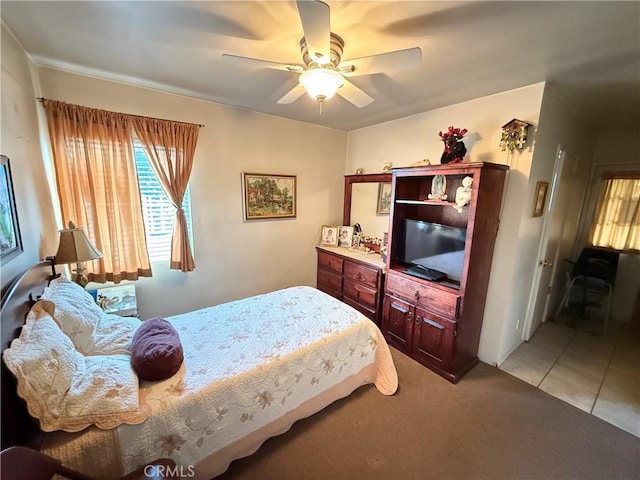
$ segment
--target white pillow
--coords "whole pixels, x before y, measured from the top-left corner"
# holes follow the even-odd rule
[[[18,395],[26,401],[30,415],[39,419],[42,430],[47,431],[62,430],[72,432],[81,430],[94,424],[101,428],[112,428],[122,423],[136,424],[144,421],[149,413],[146,407],[139,407],[138,388],[139,382],[130,365],[130,357],[126,355],[110,355],[86,357],[77,352],[71,341],[61,330],[52,317],[53,303],[46,301],[39,301],[34,305],[20,334],[3,353],[3,359],[8,368],[17,378]]]
[[[41,296],[41,300],[51,300],[55,305],[55,318],[63,332],[67,334],[79,352],[86,355],[130,354],[130,345],[133,335],[140,324],[139,319],[128,317],[120,317],[116,315],[106,313],[97,305],[92,296],[79,285],[62,275],[52,280]]]

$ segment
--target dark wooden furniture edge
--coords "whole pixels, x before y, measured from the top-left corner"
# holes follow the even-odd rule
[[[352,185],[355,183],[391,183],[392,179],[392,173],[376,173],[374,174],[365,174],[345,175],[345,186],[343,208],[343,225],[351,225],[351,211],[352,189]]]
[[[30,309],[49,282],[55,275],[55,269],[52,259],[47,259],[34,265],[9,285],[3,293],[1,303],[0,328],[2,351],[8,347],[13,339],[18,336]],[[1,373],[1,432],[0,437],[2,449],[17,445],[27,446],[38,449],[42,438],[42,432],[39,427],[38,422],[29,415],[25,403],[17,394],[16,379],[2,362]]]

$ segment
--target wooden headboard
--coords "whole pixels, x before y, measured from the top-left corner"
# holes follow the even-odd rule
[[[7,348],[13,339],[17,337],[31,307],[48,283],[55,275],[55,268],[51,260],[45,260],[33,266],[11,284],[2,295],[0,323],[1,345],[2,352]],[[38,449],[40,445],[42,434],[37,421],[28,414],[24,401],[18,397],[15,378],[2,362],[1,373],[1,434],[0,438],[2,450],[14,445],[23,445]]]

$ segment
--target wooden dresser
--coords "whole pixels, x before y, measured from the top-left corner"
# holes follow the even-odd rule
[[[317,288],[322,291],[331,295],[358,310],[377,324],[381,326],[381,307],[385,266],[379,254],[365,254],[343,247],[330,247],[316,246],[318,258],[317,273]]]

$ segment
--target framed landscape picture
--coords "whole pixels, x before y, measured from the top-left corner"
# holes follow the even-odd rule
[[[284,218],[296,218],[296,175],[279,175],[246,173],[242,172],[243,192],[243,212],[245,221],[252,220]]]
[[[23,252],[22,251],[22,243],[19,229],[9,158],[4,155],[0,155],[0,257],[3,264]]]

